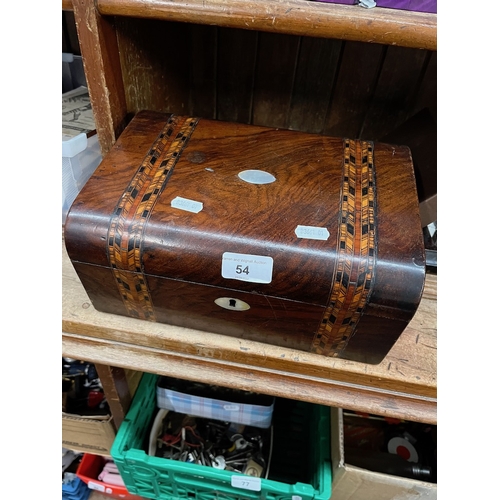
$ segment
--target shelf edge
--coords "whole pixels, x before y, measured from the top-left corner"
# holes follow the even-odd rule
[[[379,390],[365,386],[355,386],[332,380],[305,377],[283,372],[255,368],[249,369],[233,363],[214,363],[201,358],[188,360],[176,353],[145,347],[140,348],[119,342],[63,333],[62,355],[100,363],[170,376],[177,376],[182,372],[182,378],[188,380],[203,380],[208,383],[282,397],[312,402],[318,404],[377,414],[384,416],[432,424],[437,424],[437,401],[433,398],[416,397],[410,394],[394,393]]]
[[[434,14],[376,7],[372,9],[365,9],[356,5],[343,5],[303,0],[205,0],[201,2],[197,0],[96,0],[97,9],[101,15],[134,17],[214,25],[226,27],[336,39],[393,45],[422,49],[437,50],[437,15]]]

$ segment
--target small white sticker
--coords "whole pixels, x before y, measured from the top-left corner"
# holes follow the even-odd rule
[[[298,225],[295,230],[295,233],[298,238],[312,239],[317,240],[321,240],[325,241],[329,238],[330,234],[326,228],[320,227],[308,226]]]
[[[199,213],[203,208],[203,203],[184,198],[178,196],[171,201],[171,207],[194,213]]]
[[[101,492],[105,492],[105,488],[104,485],[90,481],[88,483],[88,488],[94,490],[100,491]]]
[[[229,411],[239,411],[239,405],[229,404],[224,404],[223,406],[224,410]]]
[[[302,500],[302,497],[298,495],[292,495],[292,499],[290,500]]]
[[[272,280],[273,261],[272,257],[225,252],[222,257],[222,277],[230,279],[235,279],[248,282],[269,284]]]
[[[261,491],[261,479],[249,476],[242,476],[232,475],[231,478],[231,486],[242,489],[245,489],[253,491]]]

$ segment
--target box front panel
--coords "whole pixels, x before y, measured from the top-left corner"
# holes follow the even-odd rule
[[[275,345],[308,351],[314,334],[317,330],[325,308],[316,306],[224,288],[212,287],[162,278],[147,276],[146,278],[156,322],[164,323],[248,339]],[[132,309],[125,306],[125,301],[114,285],[111,269],[76,263],[75,268],[94,306],[98,311],[135,317]]]
[[[300,350],[309,351],[314,333],[318,328],[324,309],[323,307],[317,306],[223,288],[206,286],[153,277],[147,277],[156,311],[158,321],[232,336]]]

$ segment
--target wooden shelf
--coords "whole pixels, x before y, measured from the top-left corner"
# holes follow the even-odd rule
[[[431,50],[437,50],[437,15],[433,14],[383,8],[366,9],[362,7],[301,0],[205,0],[201,2],[197,0],[96,0],[97,10],[101,15],[134,17],[213,25],[252,30],[348,40],[408,47]],[[72,10],[71,0],[62,0],[63,10]]]
[[[436,380],[436,276],[428,275],[423,298],[416,315],[384,361],[378,365],[367,365],[194,330],[148,322],[97,312],[93,307],[76,274],[68,257],[63,242],[62,257],[63,295],[62,320],[63,356],[71,357],[109,365],[210,383],[300,400],[433,424],[437,423]]]
[[[162,0],[97,0],[98,11],[103,15],[127,16],[204,24],[214,24],[220,26],[319,37],[353,40],[434,50],[436,49],[436,15],[430,14],[383,8],[365,9],[359,6],[350,6],[312,1],[296,0],[277,1],[269,0],[203,0],[184,0],[180,1]]]
[[[246,30],[302,36],[305,49],[303,63],[312,59],[329,61],[328,93],[337,109],[323,99],[321,109],[329,110],[323,121],[333,126],[351,126],[358,131],[363,127],[357,116],[369,117],[372,128],[386,121],[401,123],[423,107],[433,107],[435,92],[435,63],[437,44],[437,15],[381,8],[374,9],[302,0],[62,0],[63,10],[73,11],[102,153],[108,153],[136,108],[173,112],[188,106],[190,94],[177,91],[201,82],[217,82],[217,103],[227,100],[235,106],[246,107],[249,96],[233,92],[252,75],[234,61],[233,51],[226,54],[213,38],[205,38],[210,25],[237,29],[225,40],[233,40],[238,50],[245,48],[259,64],[261,79],[272,82],[279,91],[266,101],[273,104],[281,94],[292,104],[292,88],[282,89],[282,81],[275,79],[274,63],[281,54],[282,36],[261,37],[262,47],[280,47],[268,59],[257,57],[256,44],[241,35],[261,36]],[[64,356],[91,361],[99,365],[150,372],[343,408],[433,424],[437,424],[436,335],[437,276],[428,275],[421,304],[414,318],[381,364],[367,365],[200,331],[148,322],[97,312],[93,307],[70,262],[63,244],[62,258],[63,278],[62,340]],[[161,33],[162,21],[173,21],[170,33],[179,40],[189,40],[186,60],[172,57],[171,51],[164,51],[151,32]],[[316,89],[301,80],[297,92],[299,109],[311,108],[309,96],[318,94]],[[294,75],[299,53],[295,40],[288,39],[287,74]],[[208,111],[199,105],[192,110],[195,115],[220,116],[218,106]],[[284,110],[270,105],[262,125]],[[223,64],[235,65],[235,81],[227,77]],[[325,45],[313,44],[307,53],[306,37]],[[221,50],[226,56],[214,73]],[[335,61],[341,61],[336,45],[342,45],[342,66]],[[201,44],[206,44],[211,50],[197,52]],[[360,104],[351,114],[350,102]],[[298,129],[313,126],[305,120]],[[181,29],[191,23],[194,30]]]

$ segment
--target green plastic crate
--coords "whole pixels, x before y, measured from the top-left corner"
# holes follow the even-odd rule
[[[143,448],[147,440],[151,422],[156,410],[156,389],[157,375],[144,374],[129,411],[118,432],[111,450],[111,454],[130,493],[157,500],[193,499],[198,500],[330,500],[332,484],[332,468],[330,454],[330,408],[302,402],[289,402],[282,421],[277,420],[279,416],[275,407],[274,440],[269,479],[259,479],[233,472],[210,467],[147,455]],[[312,484],[297,482],[290,484],[281,481],[292,465],[286,460],[294,460],[297,468],[297,459],[300,459],[300,470],[309,472]],[[246,489],[245,479],[253,487],[260,490]],[[295,457],[293,451],[300,455]]]

